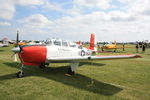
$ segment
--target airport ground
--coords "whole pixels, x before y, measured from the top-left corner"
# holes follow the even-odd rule
[[[16,78],[16,74],[19,70],[18,63],[13,61],[11,57],[12,53],[11,51],[12,45],[9,47],[0,48],[0,100],[150,100],[150,49],[146,49],[146,53],[142,53],[140,48],[138,54],[144,58],[131,59],[111,60],[97,60],[90,62],[84,62],[80,63],[80,67],[78,68],[75,76],[68,77],[64,75],[67,70],[69,66],[69,63],[54,63],[50,64],[47,68],[41,69],[38,67],[26,66],[25,71],[25,77],[21,78]],[[132,48],[125,48],[125,51],[119,50],[118,49],[116,53],[112,52],[108,52],[100,53],[97,55],[106,55],[123,54],[136,53],[135,45],[128,45]]]

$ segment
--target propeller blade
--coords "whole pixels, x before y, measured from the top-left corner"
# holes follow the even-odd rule
[[[15,52],[14,57],[14,61],[17,62],[18,61],[17,58],[17,54]]]
[[[18,61],[17,56],[17,54],[15,53],[10,57],[12,57],[14,62],[17,62]]]
[[[19,44],[19,31],[17,31],[16,43],[16,47],[20,46],[19,45],[18,42]]]
[[[13,57],[13,61],[17,62],[18,61],[17,56],[17,52],[18,54],[21,50],[20,47],[18,43],[19,43],[19,31],[17,30],[16,42],[15,47],[11,50],[15,53],[11,56]]]

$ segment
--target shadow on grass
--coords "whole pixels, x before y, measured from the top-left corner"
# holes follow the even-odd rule
[[[0,52],[4,52],[4,50],[0,50]]]
[[[27,67],[24,69],[25,77],[35,76],[42,77],[59,82],[64,84],[67,85],[84,90],[95,93],[104,95],[109,96],[113,95],[121,91],[123,89],[118,87],[117,87],[113,85],[99,81],[95,80],[93,80],[94,82],[94,84],[90,86],[86,86],[89,85],[91,82],[91,78],[84,75],[78,74],[77,74],[74,76],[69,77],[64,75],[68,69],[66,68],[70,66],[54,67],[48,67],[44,69],[40,70],[39,69],[38,67],[31,67],[31,65],[29,69],[29,67]],[[5,80],[13,79],[16,78],[15,75],[17,73],[12,73],[14,74],[3,75],[5,76],[0,76],[0,81]],[[10,67],[14,67],[15,64],[16,66],[16,63],[3,63]]]
[[[105,65],[106,64],[92,62],[93,61],[88,61],[90,62],[80,62],[79,66],[86,65],[92,65],[100,67]]]

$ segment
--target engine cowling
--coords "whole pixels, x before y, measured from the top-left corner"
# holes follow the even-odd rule
[[[44,63],[45,63],[46,59],[47,51],[47,49],[45,45],[36,45],[38,46],[32,45],[34,46],[30,46],[22,47],[22,49],[20,53],[19,52],[19,57],[22,63],[22,64],[27,65],[31,65],[38,66]]]

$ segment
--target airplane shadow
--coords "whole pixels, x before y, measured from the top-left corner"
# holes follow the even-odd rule
[[[0,50],[0,52],[4,52],[4,50]]]
[[[84,90],[95,93],[104,95],[109,96],[113,95],[123,90],[122,88],[112,85],[108,83],[106,83],[93,79],[94,83],[93,85],[89,86],[88,85],[90,84],[91,80],[91,78],[84,75],[78,74],[77,74],[74,76],[69,77],[64,75],[68,69],[66,68],[70,66],[54,67],[48,67],[44,69],[40,70],[39,69],[38,67],[33,67],[29,66],[31,67],[27,67],[24,69],[25,77],[35,76],[42,77],[59,82],[64,84],[67,85]],[[16,78],[16,73],[12,73],[14,74],[3,75],[5,76],[0,76],[0,81],[12,79]],[[16,68],[13,66],[17,64],[15,63],[16,64],[12,63],[3,63],[10,67]]]
[[[80,66],[87,65],[92,65],[100,67],[105,65],[106,64],[92,62],[93,61],[88,61],[90,62],[80,62],[79,66],[82,67]]]

